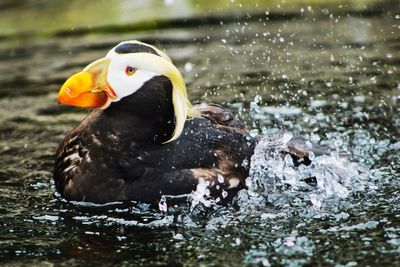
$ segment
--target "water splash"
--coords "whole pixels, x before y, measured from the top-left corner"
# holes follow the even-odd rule
[[[210,187],[210,182],[203,179],[199,179],[198,186],[197,184],[196,191],[192,192],[191,197],[191,211],[193,211],[199,204],[203,205],[208,208],[209,207],[216,204],[216,200],[213,199],[208,196],[210,196],[210,192],[209,185]]]
[[[329,150],[323,153],[314,153],[312,149],[313,144],[307,141],[305,146],[309,150],[308,157],[312,163],[302,164],[295,163],[292,156],[288,153],[290,144],[294,141],[293,135],[289,133],[285,134],[262,138],[255,149],[254,155],[252,156],[250,174],[254,186],[253,190],[257,193],[266,196],[270,200],[276,201],[277,194],[290,193],[300,194],[301,199],[309,201],[313,206],[318,208],[322,206],[323,200],[330,197],[347,198],[352,192],[375,188],[368,181],[370,174],[368,170],[359,164],[342,155],[340,149],[343,145],[342,141],[335,140],[334,144],[335,150]],[[279,197],[279,201],[283,200]]]

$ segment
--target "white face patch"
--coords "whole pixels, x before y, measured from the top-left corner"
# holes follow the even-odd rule
[[[117,95],[117,99],[113,100],[113,102],[119,101],[121,99],[134,93],[138,90],[148,81],[159,74],[153,72],[142,70],[138,67],[134,65],[136,65],[127,54],[118,54],[111,50],[106,57],[111,58],[111,61],[108,69],[107,76],[107,81]],[[135,73],[131,75],[127,75],[126,70],[129,66],[137,69]]]
[[[187,118],[198,114],[192,112],[192,107],[188,97],[185,82],[179,70],[175,67],[170,59],[166,54],[154,47],[137,41],[127,41],[121,43],[108,52],[105,58],[110,58],[110,63],[107,74],[107,81],[114,91],[116,95],[114,102],[128,95],[133,94],[142,87],[145,82],[158,75],[162,75],[168,78],[172,85],[172,101],[174,109],[175,119],[175,128],[171,138],[165,142],[170,142],[178,138],[182,132]],[[117,53],[115,49],[125,45],[126,50],[130,42],[132,51],[138,48],[137,46],[149,46],[141,52],[127,52]],[[137,73],[133,74],[130,68],[127,76],[126,71],[127,67],[135,68]]]

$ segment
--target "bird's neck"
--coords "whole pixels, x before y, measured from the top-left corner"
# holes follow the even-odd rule
[[[109,124],[106,128],[110,129],[117,129],[116,134],[124,140],[131,140],[148,144],[161,143],[165,142],[171,138],[175,125],[174,110],[172,100],[172,85],[168,78],[164,76],[156,76],[144,84],[138,91],[131,95],[123,98],[117,102],[114,102],[102,112]]]

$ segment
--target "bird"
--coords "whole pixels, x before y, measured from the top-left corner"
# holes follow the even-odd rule
[[[176,196],[189,194],[195,190],[200,181],[204,181],[211,196],[223,201],[232,197],[241,189],[246,189],[246,179],[249,175],[250,162],[257,140],[246,127],[232,112],[217,104],[198,103],[194,105],[189,101],[186,87],[183,77],[166,53],[152,45],[135,40],[120,42],[108,52],[105,57],[98,59],[67,79],[60,89],[57,103],[85,108],[93,108],[92,112],[75,127],[68,132],[56,151],[53,175],[56,190],[65,200],[104,203],[119,201],[134,201],[148,203],[157,203],[163,195]],[[307,162],[307,153],[295,149],[286,153],[291,153],[297,162]]]

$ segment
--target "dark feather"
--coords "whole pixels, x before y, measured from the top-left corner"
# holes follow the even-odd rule
[[[242,165],[243,160],[249,161],[256,141],[248,136],[244,127],[231,113],[216,105],[202,105],[199,110],[203,117],[187,120],[183,133],[177,140],[164,144],[172,135],[174,128],[174,117],[172,101],[172,85],[166,77],[158,76],[147,82],[136,93],[111,104],[107,109],[94,111],[67,135],[57,152],[54,176],[57,191],[66,199],[91,201],[100,203],[119,200],[132,200],[148,202],[158,201],[162,195],[177,195],[189,193],[195,189],[199,179],[208,180],[213,187],[212,192],[218,196],[224,190],[234,192],[245,187],[244,179],[248,176],[249,166]]]
[[[115,48],[115,52],[119,54],[136,53],[140,53],[140,52],[153,54],[159,56],[160,56],[154,49],[144,44],[139,43],[135,43],[127,42],[119,45]]]

